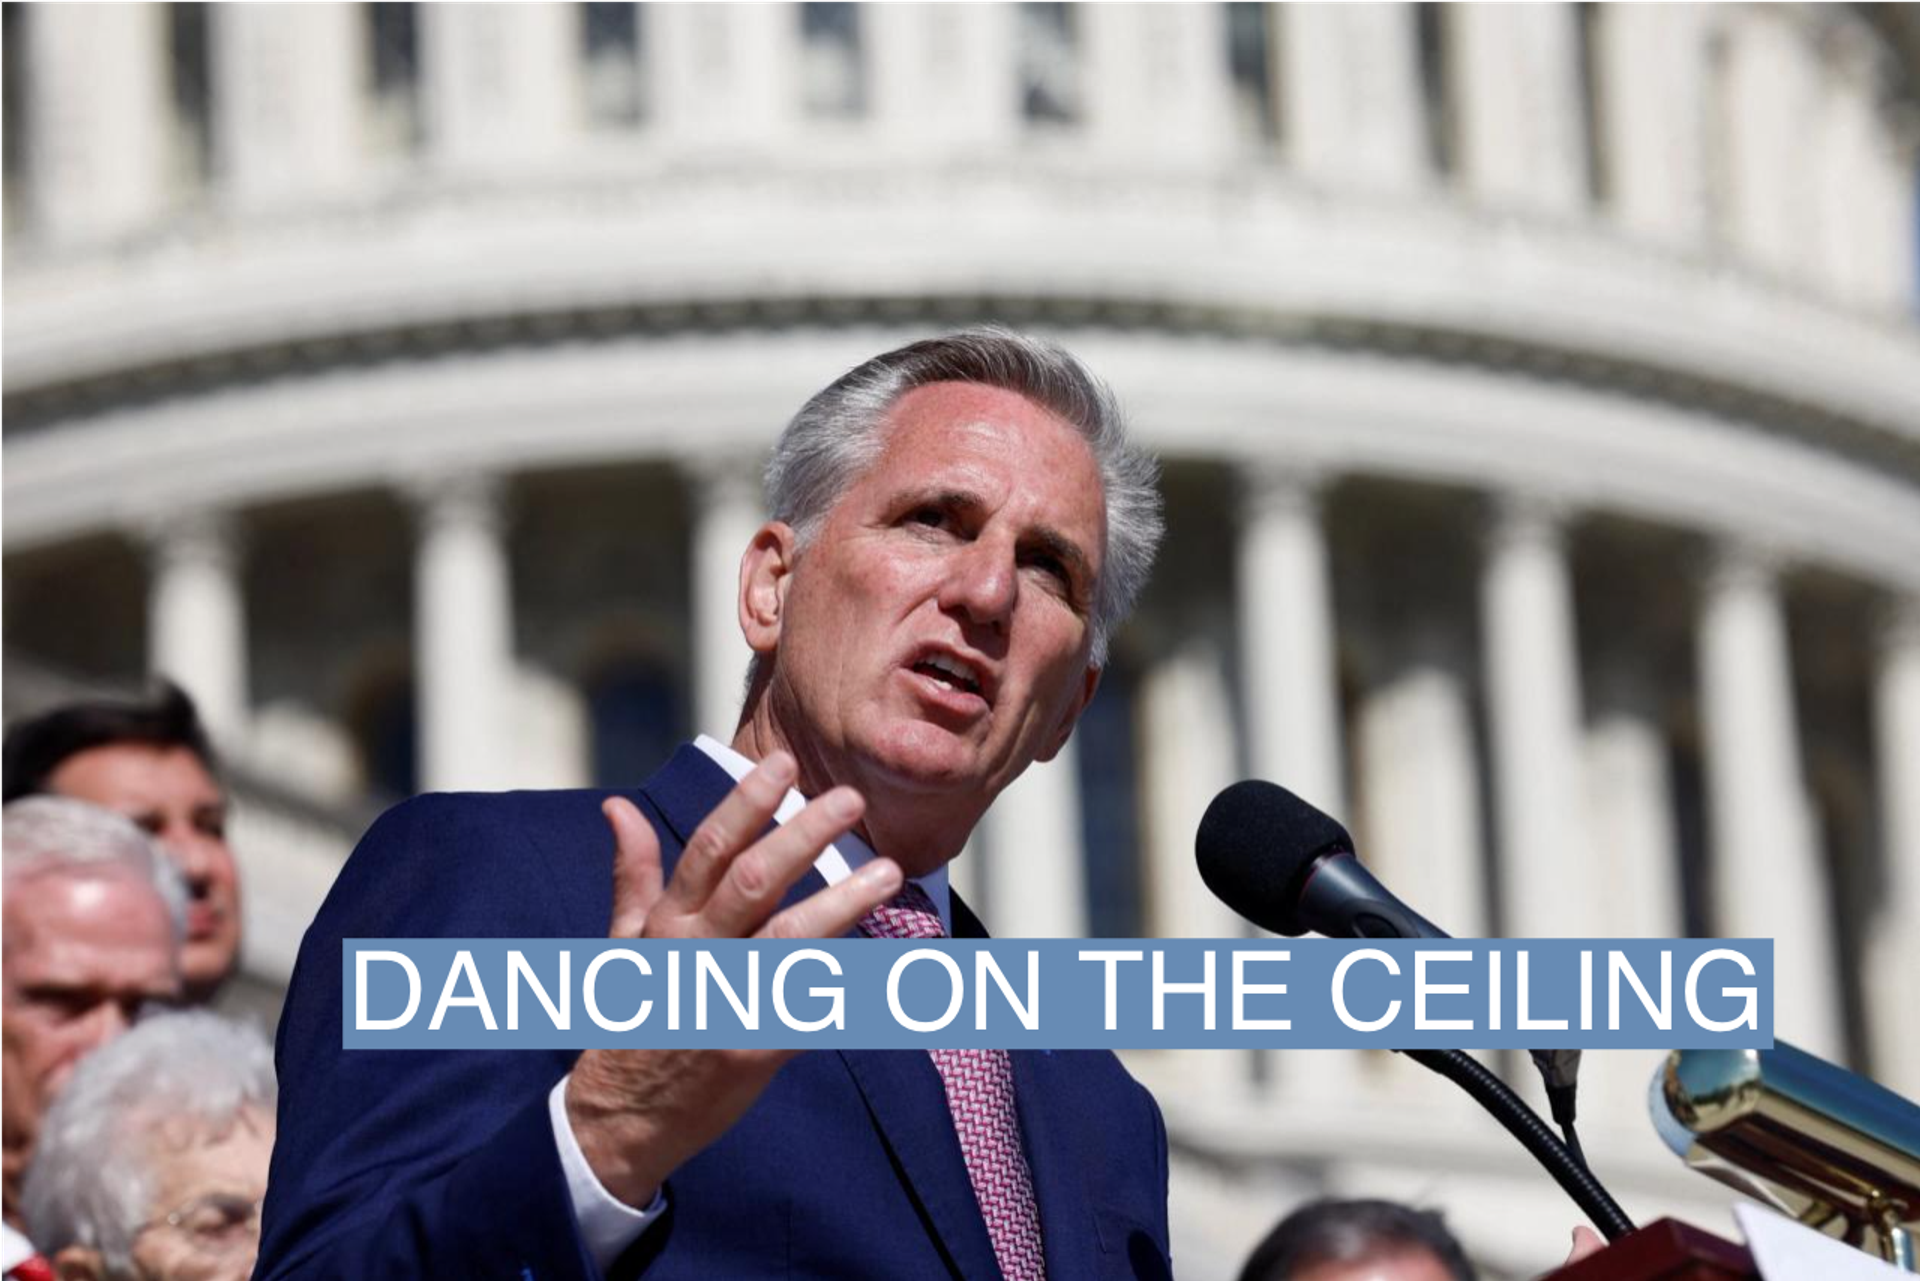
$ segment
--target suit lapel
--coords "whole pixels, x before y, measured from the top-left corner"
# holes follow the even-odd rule
[[[1011,1051],[1016,1104],[1038,1204],[1049,1281],[1087,1275],[1089,1262],[1097,1257],[1099,1249],[1082,1161],[1090,1145],[1078,1142],[1070,1127],[1062,1123],[1071,1112],[1048,1107],[1048,1100],[1059,1098],[1077,1088],[1070,1066],[1072,1059],[1046,1051]]]
[[[998,1278],[999,1270],[985,1223],[966,1171],[940,1078],[928,1054],[911,1051],[838,1051],[911,1192],[935,1228],[939,1244],[957,1273],[964,1278]]]

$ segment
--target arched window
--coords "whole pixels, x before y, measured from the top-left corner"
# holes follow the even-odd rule
[[[29,60],[27,47],[29,18],[26,4],[10,3],[0,7],[0,53],[4,58],[4,68],[0,70],[0,92],[5,96],[0,108],[0,127],[4,132],[4,181],[0,188],[4,191],[6,226],[8,232],[17,231],[26,209],[22,193],[29,173],[26,147],[28,136],[28,91]]]
[[[686,715],[678,681],[661,665],[637,657],[614,660],[599,667],[585,683],[589,704],[591,769],[595,785],[607,787],[634,787],[657,769],[686,735]]]
[[[1911,318],[1920,319],[1920,217],[1915,217],[1908,231],[1910,245],[1913,251],[1910,259],[1912,276],[1905,284],[1910,296],[1907,311]],[[1908,175],[1908,182],[1911,187],[1916,207],[1920,207],[1920,164],[1916,164]]]
[[[1449,23],[1452,17],[1441,4],[1422,3],[1414,5],[1420,88],[1429,163],[1434,175],[1449,179],[1457,173],[1459,162],[1452,51],[1449,45]]]
[[[642,62],[641,5],[632,0],[598,1],[580,5],[582,46],[587,117],[593,126],[619,127],[636,124],[645,111],[645,89]]]
[[[217,20],[211,13],[212,6],[204,3],[175,3],[165,7],[168,30],[170,96],[172,107],[172,148],[176,179],[185,194],[203,188],[213,170],[212,83],[209,57],[209,24]]]
[[[1606,119],[1605,36],[1605,24],[1610,20],[1601,5],[1590,0],[1582,0],[1574,6],[1577,70],[1580,88],[1581,121],[1583,126],[1588,194],[1595,205],[1604,206],[1612,199]]]
[[[374,149],[382,153],[408,153],[420,146],[422,130],[416,7],[413,3],[383,1],[366,5],[369,73],[371,94],[370,119]]]
[[[1276,83],[1276,15],[1269,4],[1234,2],[1225,4],[1228,67],[1236,132],[1243,138],[1268,145],[1276,141],[1280,133]]]
[[[1075,732],[1089,932],[1092,937],[1138,937],[1142,931],[1140,798],[1138,771],[1138,673],[1134,665],[1115,656]]]
[[[1021,3],[1018,7],[1019,69],[1023,116],[1029,123],[1043,125],[1067,125],[1079,122],[1083,109],[1081,56],[1073,6],[1062,3]]]
[[[367,792],[382,800],[391,801],[409,797],[419,791],[417,697],[410,661],[406,654],[386,654],[367,663],[363,674],[353,683],[347,702],[346,721],[358,754]]]
[[[1808,745],[1809,796],[1816,839],[1823,852],[1829,892],[1829,925],[1835,944],[1841,1018],[1846,1037],[1846,1061],[1859,1069],[1872,1070],[1867,975],[1869,967],[1868,934],[1858,923],[1872,920],[1890,890],[1876,810],[1871,764],[1818,742]]]
[[[818,118],[846,118],[858,116],[865,108],[866,89],[863,58],[861,5],[849,3],[822,2],[800,4],[803,105],[807,115]]]

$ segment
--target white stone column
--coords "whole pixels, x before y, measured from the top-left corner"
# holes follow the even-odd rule
[[[1584,764],[1589,857],[1607,870],[1600,880],[1596,922],[1607,937],[1674,937],[1684,925],[1679,889],[1679,855],[1667,745],[1650,694],[1611,706],[1596,716],[1585,737]]]
[[[1000,794],[984,819],[984,879],[990,899],[983,916],[997,937],[1084,938],[1087,927],[1083,842],[1081,828],[1076,744],[1072,739],[1052,762],[1034,764]]]
[[[1920,277],[1920,247],[1911,231],[1920,217],[1920,193],[1913,179],[1916,154],[1883,126],[1867,157],[1859,235],[1880,247],[1870,269],[1856,260],[1860,300],[1906,321],[1912,312],[1913,282]]]
[[[1234,721],[1225,655],[1211,638],[1198,633],[1143,673],[1141,691],[1141,740],[1146,748],[1141,778],[1145,810],[1144,853],[1148,926],[1159,937],[1236,937],[1246,932],[1240,918],[1212,895],[1198,876],[1194,837],[1206,808],[1219,791],[1237,779]]]
[[[1601,870],[1595,932],[1608,937],[1674,937],[1684,933],[1675,811],[1667,742],[1659,720],[1655,693],[1639,675],[1620,672],[1605,676],[1608,685],[1585,738],[1585,771],[1590,857]],[[1647,1082],[1660,1055],[1649,1053],[1589,1055],[1582,1068],[1581,1116],[1594,1132],[1640,1133],[1646,1125]]]
[[[510,726],[511,786],[530,789],[565,789],[593,786],[591,713],[585,695],[576,685],[558,675],[531,664],[516,664],[506,697],[504,714]]]
[[[152,217],[162,204],[169,179],[171,111],[166,6],[131,3],[35,6],[27,15],[29,105],[27,109],[34,212],[38,230],[51,239],[79,240],[126,231]]]
[[[1131,154],[1143,153],[1197,164],[1226,153],[1232,142],[1224,12],[1219,5],[1108,4],[1083,6],[1075,12],[1084,33],[1089,136],[1096,147]]]
[[[1197,629],[1178,648],[1142,673],[1140,735],[1146,753],[1140,778],[1144,804],[1143,853],[1148,933],[1162,938],[1239,938],[1248,928],[1208,890],[1197,871],[1194,840],[1202,816],[1215,795],[1237,777],[1232,708],[1226,656],[1208,632]],[[1253,1054],[1245,1050],[1165,1051],[1182,1089],[1226,1104],[1251,1085]]]
[[[1720,99],[1712,105],[1712,118],[1720,124],[1722,154],[1712,158],[1727,187],[1717,197],[1734,246],[1768,269],[1804,279],[1817,259],[1814,185],[1806,179],[1814,158],[1814,123],[1819,113],[1819,52],[1797,27],[1798,15],[1757,9],[1742,11],[1728,26],[1728,48]]]
[[[1524,495],[1499,499],[1491,516],[1482,586],[1482,630],[1502,903],[1498,928],[1508,936],[1578,937],[1593,934],[1596,870],[1584,843],[1579,672],[1572,595],[1560,514],[1546,503]]]
[[[419,5],[422,87],[427,139],[434,157],[457,166],[496,169],[549,158],[557,141],[580,123],[582,96],[577,79],[581,62],[578,7],[571,5],[516,3],[483,4],[453,3]]]
[[[1902,164],[1899,147],[1881,115],[1877,80],[1866,50],[1849,45],[1835,51],[1827,64],[1815,144],[1812,181],[1817,229],[1817,267],[1820,285],[1843,301],[1864,308],[1897,308],[1903,316],[1910,309],[1914,283],[1912,263],[1914,181],[1910,158]]]
[[[1881,798],[1885,886],[1869,928],[1863,979],[1872,1026],[1875,1079],[1909,1097],[1920,1096],[1920,1024],[1915,1015],[1914,975],[1920,974],[1920,600],[1910,596],[1891,609],[1882,626],[1874,695],[1878,779]]]
[[[862,12],[862,34],[869,52],[869,104],[875,136],[890,149],[903,150],[911,146],[926,122],[936,117],[940,96],[928,90],[928,78],[942,72],[944,60],[934,38],[936,6],[919,4],[871,5]]]
[[[1705,131],[1698,127],[1676,127],[1676,122],[1704,120],[1707,107],[1706,9],[1692,5],[1620,5],[1599,11],[1597,32],[1602,128],[1608,163],[1610,211],[1629,231],[1676,245],[1696,244],[1706,228],[1708,162]]]
[[[1472,722],[1469,659],[1436,643],[1424,643],[1400,671],[1366,694],[1358,710],[1354,732],[1359,768],[1366,781],[1357,818],[1366,843],[1364,855],[1370,867],[1415,909],[1459,937],[1484,936],[1487,928],[1485,838]]]
[[[1290,161],[1314,176],[1376,189],[1407,190],[1424,180],[1426,165],[1413,12],[1410,6],[1382,4],[1271,6],[1270,19],[1281,26],[1280,61],[1276,90],[1282,99],[1283,143]]]
[[[419,775],[422,790],[485,790],[510,786],[513,729],[510,718],[513,679],[511,587],[498,482],[492,477],[468,473],[421,485],[417,491],[419,527],[415,571],[415,649],[420,747]]]
[[[1332,603],[1318,499],[1318,477],[1279,465],[1257,462],[1246,469],[1238,569],[1239,630],[1250,762],[1257,776],[1274,780],[1338,817],[1346,814]]]
[[[742,559],[764,518],[758,475],[752,457],[728,454],[694,459],[686,465],[692,511],[690,595],[695,731],[729,741],[741,714],[747,672],[753,655],[742,634],[739,621],[738,586]]]
[[[1004,4],[875,4],[862,8],[863,34],[871,37],[872,55],[868,62],[877,132],[890,146],[917,151],[971,144],[996,147],[1015,137],[1020,124],[1013,6]]]
[[[218,743],[228,748],[242,743],[248,724],[248,673],[246,623],[235,527],[230,519],[217,512],[193,512],[158,523],[151,539],[152,577],[149,605],[150,669],[177,682],[193,697],[202,718]]]
[[[1318,499],[1318,477],[1262,460],[1245,469],[1237,586],[1239,654],[1249,761],[1254,776],[1278,782],[1336,817],[1346,817],[1332,605]],[[1271,1059],[1283,1099],[1293,1102],[1325,1100],[1350,1094],[1360,1076],[1359,1055],[1351,1051],[1296,1051]]]
[[[1378,638],[1391,652],[1389,673],[1366,692],[1358,707],[1353,731],[1360,778],[1366,783],[1357,793],[1356,827],[1368,865],[1412,907],[1460,938],[1487,934],[1488,869],[1484,861],[1485,827],[1473,726],[1471,655],[1459,641],[1442,634],[1416,630],[1415,634]],[[1382,1052],[1354,1057],[1365,1070],[1359,1088],[1383,1102],[1417,1096],[1426,1108],[1467,1116],[1472,1104],[1456,1092],[1433,1093],[1430,1073],[1402,1056]]]
[[[989,903],[991,890],[986,881],[987,868],[982,839],[977,829],[959,853],[948,864],[949,885],[952,892],[962,898],[978,914],[985,914]]]
[[[1704,731],[1716,932],[1727,937],[1773,937],[1776,981],[1776,1034],[1816,1054],[1834,1058],[1843,1051],[1826,871],[1816,840],[1805,790],[1795,713],[1787,631],[1773,565],[1749,548],[1723,547],[1706,577],[1698,642],[1698,666]]]
[[[223,192],[240,205],[259,206],[295,201],[346,187],[358,169],[361,143],[360,96],[366,36],[364,17],[358,5],[238,5],[220,8],[209,24],[214,144]]]
[[[748,2],[713,5],[673,3],[647,7],[644,56],[649,59],[648,82],[656,87],[657,125],[664,137],[705,145],[743,143],[764,145],[800,119],[800,19],[792,5]]]
[[[1462,170],[1469,192],[1494,204],[1556,212],[1572,212],[1583,204],[1586,192],[1585,157],[1573,6],[1564,4],[1484,5],[1450,6],[1446,14],[1453,31]]]

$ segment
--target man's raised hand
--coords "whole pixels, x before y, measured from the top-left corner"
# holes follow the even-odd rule
[[[611,938],[838,937],[898,892],[904,879],[896,863],[879,857],[848,878],[776,913],[780,901],[826,847],[853,827],[864,811],[864,800],[850,788],[836,788],[813,800],[787,823],[765,831],[797,774],[792,757],[775,751],[743,779],[690,836],[670,882],[664,879],[658,841],[652,827],[629,801],[613,797],[602,806],[615,837]],[[566,1092],[567,1115],[584,1154],[605,1189],[630,1205],[645,1206],[671,1171],[714,1140],[742,1116],[796,1050],[588,1050],[577,1060]]]
[[[812,801],[788,822],[761,836],[795,779],[795,764],[785,752],[775,752],[748,774],[690,836],[671,881],[663,886],[658,843],[651,827],[630,802],[614,797],[602,806],[616,837],[612,937],[680,938],[831,937],[842,935],[901,888],[901,872],[891,860],[877,859],[846,880],[776,914],[779,901],[830,843],[851,829],[864,812],[864,801],[853,789],[839,786]]]

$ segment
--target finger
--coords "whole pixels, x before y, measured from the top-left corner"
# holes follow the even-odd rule
[[[902,870],[891,859],[877,858],[843,881],[815,894],[772,917],[760,932],[761,937],[788,939],[807,938],[834,938],[844,935],[869,913],[898,894],[904,882]]]
[[[657,836],[651,825],[631,802],[619,797],[611,797],[603,803],[602,810],[614,834],[615,846],[613,865],[613,904],[609,938],[633,938],[640,936],[647,916],[662,894],[662,864]]]
[[[812,867],[822,850],[856,824],[866,807],[863,798],[850,787],[838,787],[809,803],[799,813],[735,857],[700,914],[704,933],[719,937],[746,937],[755,933],[773,912],[788,889]]]
[[[729,792],[689,838],[665,894],[675,907],[687,914],[701,911],[734,857],[754,842],[769,823],[797,774],[793,757],[778,751],[771,753]]]

